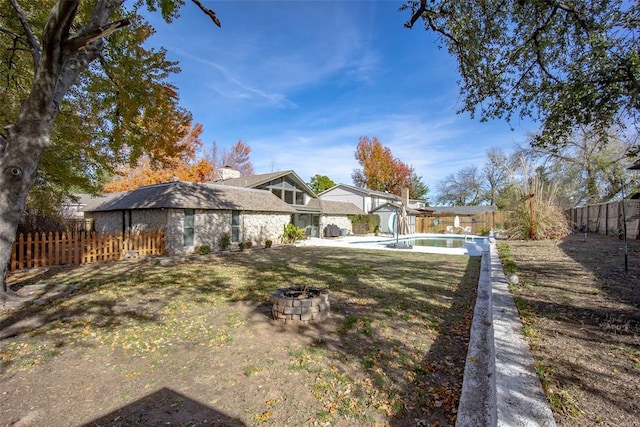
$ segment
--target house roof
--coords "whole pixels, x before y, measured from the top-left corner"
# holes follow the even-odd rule
[[[127,192],[111,193],[100,196],[86,198],[82,196],[80,197],[87,205],[82,209],[86,212],[99,211],[110,211],[134,209],[157,209],[162,208],[193,209],[233,210],[295,213],[295,209],[268,191],[215,184],[206,184],[182,182],[172,182],[142,187]]]
[[[480,206],[447,206],[443,207],[429,206],[424,209],[431,210],[435,214],[440,214],[438,215],[449,213],[455,215],[475,215],[487,212],[497,211],[497,207],[494,205],[484,205]]]
[[[344,184],[338,184],[333,187],[324,191],[318,195],[320,197],[325,194],[337,188],[341,188],[347,191],[365,196],[373,196],[391,199],[395,200],[399,200],[402,198],[399,196],[391,193],[383,192],[375,190]]]
[[[223,180],[215,181],[216,184],[220,184],[248,188],[255,188],[274,180],[283,177],[288,177],[300,188],[308,192],[312,197],[316,197],[314,191],[292,170],[288,170],[286,171],[282,171],[264,174],[245,176]]]
[[[390,208],[394,210],[399,210],[402,208],[402,204],[398,203],[386,203],[384,204],[379,206],[371,210],[372,213],[386,208]],[[420,213],[420,211],[413,209],[409,207],[406,207],[406,211],[408,215],[416,215]]]
[[[350,202],[344,202],[327,200],[317,199],[312,199],[306,206],[319,209],[323,214],[328,215],[360,215],[365,213],[354,204]]]

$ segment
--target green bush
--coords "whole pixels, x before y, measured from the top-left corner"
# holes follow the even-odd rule
[[[211,248],[210,245],[206,244],[202,244],[204,245],[199,246],[197,250],[198,253],[202,255],[205,255],[210,253],[211,252]]]
[[[239,243],[239,247],[240,251],[242,251],[246,249],[250,249],[253,245],[251,241],[247,240]]]
[[[265,243],[265,248],[269,248],[271,247],[273,243],[272,240],[266,240]]]
[[[359,215],[354,215],[350,217],[354,234],[362,234],[375,233],[378,231],[380,223],[380,216],[373,214],[363,214]]]
[[[228,249],[231,243],[231,237],[229,233],[223,233],[220,240],[219,245],[220,249],[223,251]]]
[[[293,223],[288,223],[284,228],[283,234],[280,236],[282,241],[287,244],[291,244],[297,241],[306,239],[305,233],[305,229],[296,227]]]

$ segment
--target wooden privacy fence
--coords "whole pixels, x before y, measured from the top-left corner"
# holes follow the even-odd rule
[[[567,214],[571,223],[576,229],[608,235],[621,235],[624,223],[623,218],[622,201],[613,201],[613,202],[591,205],[573,208],[568,210]],[[640,200],[632,199],[625,199],[624,204],[628,239],[638,239],[640,231]]]
[[[67,265],[76,265],[121,260],[130,251],[136,251],[138,255],[162,255],[164,251],[164,230],[148,230],[148,231],[88,233],[84,232],[70,233],[29,233],[25,236],[21,233],[14,243],[9,267],[11,271],[41,267]]]
[[[509,215],[509,211],[488,211],[477,215],[469,216],[458,215],[460,220],[460,227],[471,226],[471,234],[476,234],[482,231],[487,231],[498,228],[505,228],[505,224]],[[454,226],[455,215],[446,214],[444,215],[434,215],[416,218],[416,233],[445,233],[448,226]],[[453,231],[459,233],[460,229]]]

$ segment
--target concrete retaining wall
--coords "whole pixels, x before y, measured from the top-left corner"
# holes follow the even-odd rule
[[[459,404],[456,426],[472,427],[485,426],[555,426],[554,418],[534,367],[533,359],[523,333],[522,326],[513,298],[509,290],[495,243],[491,242],[489,251],[483,253],[481,273],[464,374],[462,392]]]

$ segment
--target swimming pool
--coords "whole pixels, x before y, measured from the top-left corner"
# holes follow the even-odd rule
[[[483,251],[488,249],[488,242],[487,238],[483,236],[437,235],[418,235],[411,236],[397,239],[393,238],[369,240],[370,239],[359,239],[350,241],[349,244],[359,247],[380,248],[389,248],[398,242],[398,249],[413,249],[414,251],[473,255],[479,255]]]
[[[379,236],[346,236],[335,239],[322,238],[312,238],[296,243],[301,246],[329,246],[358,249],[369,249],[395,251],[402,250],[413,252],[431,253],[455,255],[480,256],[485,251],[489,250],[489,237],[481,236],[467,236],[465,242],[465,236],[445,234],[429,234],[425,233],[403,236],[397,240],[399,244],[397,249],[387,246],[396,242],[396,237],[383,238]],[[406,246],[407,242],[412,246]]]

